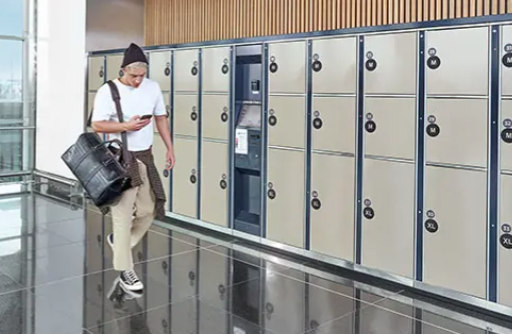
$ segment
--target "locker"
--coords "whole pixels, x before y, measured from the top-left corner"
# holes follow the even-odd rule
[[[414,265],[415,195],[415,164],[393,162],[380,160],[364,159],[363,192],[362,251],[362,265],[407,277],[412,278]]]
[[[321,150],[355,154],[356,107],[356,97],[314,97],[312,107],[313,107],[312,124],[312,146],[314,150]]]
[[[304,282],[304,275],[298,275],[297,280],[288,278],[284,276],[279,276],[267,268],[265,272],[265,294],[264,303],[265,307],[263,311],[265,315],[264,321],[265,325],[265,329],[272,333],[302,333],[306,332],[305,323],[304,319],[306,315],[305,311],[306,303],[306,285]]]
[[[411,160],[415,160],[416,126],[416,98],[367,98],[365,102],[364,129],[365,127],[365,154],[374,156],[398,158]]]
[[[199,295],[202,301],[199,308],[199,313],[205,315],[200,317],[199,322],[199,333],[211,333],[211,321],[207,315],[211,313],[212,308],[223,311],[228,313],[228,285],[229,287],[228,269],[230,266],[230,260],[227,248],[214,252],[210,251],[203,248],[199,250],[199,270],[200,274],[199,279]],[[229,333],[227,313],[225,317],[215,317],[215,328],[220,333]],[[200,242],[202,247],[208,246],[204,242]]]
[[[488,95],[488,68],[489,54],[488,27],[478,27],[476,28],[469,28],[427,31],[425,34],[426,42],[425,46],[426,70],[426,91],[428,95]]]
[[[176,164],[173,169],[173,173],[172,202],[172,212],[183,215],[195,218],[197,217],[197,206],[198,194],[197,187],[198,175],[197,171],[198,165],[198,160],[197,141],[192,139],[176,138],[174,140],[174,148],[175,156],[180,158],[180,162]]]
[[[88,94],[87,109],[87,120],[88,120],[90,116],[92,111],[93,111],[96,94],[97,93],[93,93],[89,92]],[[88,128],[87,131],[89,132],[93,132],[92,128]]]
[[[165,106],[167,117],[167,119],[170,126],[171,109],[170,106],[170,94],[168,93],[162,93],[163,98]],[[152,122],[154,131],[155,133],[158,132],[158,129],[156,125],[156,118],[154,118]],[[172,128],[171,130],[171,136],[172,134]]]
[[[274,43],[269,45],[269,53],[268,86],[269,94],[278,93],[305,93],[306,85],[306,41],[299,41],[298,42]]]
[[[202,151],[203,155],[202,160],[202,173],[201,194],[202,198],[201,205],[201,220],[225,227],[228,227],[228,198],[229,194],[228,181],[229,164],[228,155],[228,144],[204,141]]]
[[[103,84],[105,79],[105,75],[104,56],[99,56],[97,57],[89,57],[88,82],[88,90],[98,90]]]
[[[512,100],[502,100],[501,103],[500,135],[501,170],[505,170],[512,171]]]
[[[303,151],[298,151],[275,149],[270,148],[268,151],[267,200],[267,238],[271,240],[300,248],[304,248],[304,225],[305,179],[305,159]]]
[[[305,97],[299,96],[270,96],[268,104],[268,144],[271,146],[277,146],[301,148],[305,148],[306,116],[306,101]]]
[[[426,161],[436,163],[445,163],[461,165],[487,167],[487,154],[488,112],[487,114],[488,103],[486,99],[440,99],[429,98],[426,103],[425,130]]]
[[[171,51],[154,51],[149,53],[149,64],[150,62],[149,71],[149,78],[157,82],[160,86],[161,90],[167,92],[171,90]]]
[[[501,66],[502,94],[504,96],[512,96],[512,25],[502,26],[501,44],[500,48]]]
[[[349,261],[354,261],[354,230],[355,182],[355,163],[354,158],[350,158],[321,154],[313,154],[312,161],[312,173],[311,184],[312,196],[310,200],[311,210],[311,250]]]
[[[229,122],[230,112],[229,95],[203,95],[202,114],[202,134],[204,138],[218,139],[227,141],[229,138]]]
[[[197,92],[199,87],[199,52],[196,48],[191,50],[176,50],[174,53],[174,92]]]
[[[153,155],[155,164],[160,176],[163,186],[167,200],[165,205],[166,211],[169,211],[170,189],[170,171],[166,173],[166,157],[167,149],[159,133],[155,133],[154,138],[152,150]]]
[[[404,33],[399,33],[379,35],[372,35],[365,37],[365,80],[364,85],[366,94],[416,94],[417,52],[417,32],[406,32]]]
[[[123,73],[120,66],[121,66],[123,58],[123,55],[108,55],[106,56],[107,70],[107,81],[116,79],[122,76],[124,74]]]
[[[203,92],[216,92],[229,93],[230,83],[231,64],[230,63],[230,47],[218,47],[214,48],[207,48],[203,49]]]
[[[355,334],[354,323],[356,311],[356,297],[354,287],[342,285],[338,283],[325,280],[311,275],[308,280],[310,284],[308,293],[309,309],[308,329],[317,334],[328,333],[334,333]],[[341,317],[342,321],[333,321]]]
[[[431,285],[443,287],[479,297],[484,298],[486,294],[487,224],[487,176],[485,172],[427,166],[425,182],[424,255],[424,282]]]
[[[313,58],[311,63],[312,69],[313,93],[316,94],[320,93],[331,94],[341,93],[346,94],[355,94],[357,81],[357,48],[358,42],[357,37],[348,37],[344,38],[340,38],[313,40],[312,47]]]
[[[198,95],[174,95],[174,134],[193,136],[198,136],[198,127],[200,114],[198,108]]]
[[[510,284],[510,278],[512,274],[512,209],[509,207],[512,200],[512,176],[502,174],[500,187],[501,191],[500,206],[500,214],[498,230],[498,238],[497,242],[498,248],[498,303],[511,307],[512,307],[512,287]]]

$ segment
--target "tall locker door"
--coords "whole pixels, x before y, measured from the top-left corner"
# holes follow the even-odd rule
[[[171,256],[157,260],[152,260],[146,263],[148,273],[150,277],[145,288],[145,292],[147,295],[147,309],[153,309],[153,311],[147,313],[147,323],[151,333],[165,333],[169,326],[170,318],[169,309],[163,306],[168,304],[171,297],[170,292],[170,266]],[[156,233],[147,233],[147,259],[155,259],[161,256],[163,250],[170,250],[171,246],[171,239]]]
[[[354,158],[314,153],[312,159],[312,172],[311,185],[312,195],[309,205],[311,205],[311,219],[310,230],[311,241],[310,250],[350,261],[354,261],[354,230],[355,182],[355,163]]]
[[[201,194],[202,199],[201,204],[201,220],[225,227],[228,227],[228,197],[229,193],[228,186],[228,143],[208,142],[204,141],[202,151],[203,155],[202,160],[202,171]]]
[[[171,91],[171,63],[170,65],[171,57],[171,51],[154,51],[149,53],[149,61],[150,65],[149,68],[149,78],[158,83],[162,91],[167,92]]]
[[[165,207],[166,211],[169,211],[170,189],[170,171],[167,171],[166,166],[166,157],[167,149],[159,133],[155,133],[152,151],[154,159],[155,164],[161,180],[164,190],[166,198],[166,202]]]
[[[123,73],[121,69],[122,59],[123,61],[123,55],[107,55],[106,57],[107,69],[107,80],[113,80],[122,77]]]
[[[175,93],[186,92],[197,92],[199,88],[199,52],[196,48],[191,50],[178,50],[174,51],[174,89]]]
[[[268,145],[275,146],[301,148],[305,148],[306,116],[306,102],[305,97],[299,96],[287,97],[281,96],[270,96],[268,104],[269,111],[268,114]]]
[[[202,86],[203,92],[215,92],[228,94],[230,85],[230,47],[218,47],[214,48],[203,48],[203,78]]]
[[[203,95],[202,114],[202,136],[206,139],[213,139],[222,140],[227,142],[229,138],[229,114],[230,116],[229,107],[229,95]]]
[[[306,93],[306,66],[307,62],[306,55],[306,49],[307,45],[305,41],[298,41],[296,42],[284,42],[269,44],[268,55],[269,53],[268,86],[269,94],[282,93]]]
[[[366,94],[416,94],[417,52],[417,32],[406,32],[381,35],[366,36],[365,41],[365,80],[364,85]]]
[[[511,307],[512,307],[512,286],[510,283],[510,278],[512,275],[512,210],[510,207],[510,203],[512,203],[512,176],[508,175],[502,174],[500,187],[501,191],[500,206],[500,215],[498,235],[498,297],[498,303]]]
[[[362,255],[362,265],[407,277],[413,277],[414,260],[415,192],[415,164],[379,160],[365,159],[364,164],[363,187]]]
[[[197,218],[197,209],[198,191],[197,187],[198,177],[198,157],[197,140],[181,138],[176,137],[174,141],[174,152],[176,157],[179,157],[180,161],[175,166],[173,170],[173,186],[172,190],[173,198],[172,211],[175,213],[195,218]]]
[[[171,305],[171,333],[178,333],[197,334],[197,320],[198,316],[196,304],[193,302],[182,302],[198,294],[198,263],[199,251],[196,245],[196,238],[180,235],[180,242],[172,241],[172,252],[175,256],[171,256],[171,302],[175,305]]]
[[[327,94],[356,94],[357,70],[357,48],[358,42],[357,37],[345,37],[343,38],[338,38],[317,40],[313,40],[312,44],[313,58],[311,66],[313,70],[312,75],[313,86],[312,86],[314,94],[322,93]]]
[[[484,96],[488,94],[489,43],[488,39],[489,27],[477,27],[446,30],[434,30],[425,32],[426,68],[426,89],[427,95],[467,95]],[[460,123],[465,121],[459,118]]]
[[[427,166],[426,169],[425,188],[424,255],[424,282],[430,284],[455,290],[482,298],[486,296],[487,224],[487,173],[478,171]]]
[[[228,311],[228,288],[229,284],[228,269],[230,266],[230,259],[227,248],[214,252],[201,248],[199,258],[200,259],[199,294],[200,298],[204,297],[199,309],[200,314],[207,315],[211,307],[224,312]],[[216,322],[215,327],[216,332],[223,333],[229,333],[227,317],[215,317]],[[212,332],[211,321],[206,315],[199,318],[200,324],[200,334],[207,334]],[[201,241],[201,247],[206,247],[207,243]],[[203,312],[200,311],[204,308]]]
[[[104,62],[104,56],[98,56],[89,58],[88,79],[88,91],[94,90],[98,90],[103,84],[106,76]]]
[[[501,170],[512,171],[512,100],[508,100],[503,99],[501,103],[501,113],[500,132]]]
[[[501,92],[502,96],[512,97],[512,25],[506,25],[502,27],[501,42],[500,52],[501,58],[501,81],[502,83],[501,88]]]
[[[173,113],[174,121],[174,134],[197,137],[198,135],[199,112],[198,105],[198,95],[174,95],[174,109]]]
[[[303,151],[298,151],[275,149],[270,148],[268,151],[267,200],[267,238],[271,240],[286,244],[300,248],[304,248],[304,232],[305,226],[304,222],[305,182],[305,159]]]

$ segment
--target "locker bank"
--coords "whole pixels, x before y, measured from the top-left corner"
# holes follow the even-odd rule
[[[256,242],[266,246],[456,299],[511,313],[512,289],[508,278],[512,272],[512,262],[509,202],[512,198],[512,151],[508,148],[512,141],[512,78],[510,72],[512,57],[512,27],[506,22],[454,21],[448,24],[405,25],[244,40],[223,41],[201,44],[146,47],[150,62],[149,77],[157,81],[165,92],[176,155],[179,162],[165,180],[168,193],[168,217],[193,225]],[[89,97],[119,66],[115,49],[89,54]],[[164,147],[156,143],[155,156],[164,156]],[[164,161],[159,161],[160,170],[164,170]]]

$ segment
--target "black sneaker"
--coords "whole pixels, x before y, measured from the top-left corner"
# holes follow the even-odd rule
[[[120,277],[120,282],[124,289],[125,289],[129,291],[138,291],[143,290],[143,285],[138,278],[134,270],[131,270],[127,271],[121,272]]]

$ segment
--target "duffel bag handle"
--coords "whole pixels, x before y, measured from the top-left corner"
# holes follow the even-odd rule
[[[114,143],[118,144],[120,148],[117,152],[114,152],[114,155],[119,158],[122,152],[122,143],[120,140],[116,139],[112,139],[112,140],[105,141],[101,143],[94,148],[96,150],[104,146],[109,146]]]

